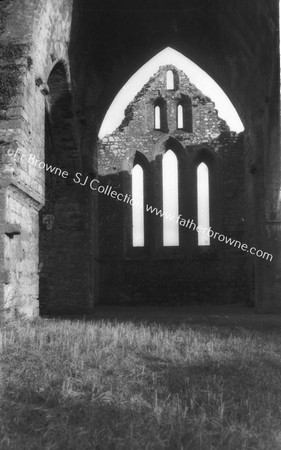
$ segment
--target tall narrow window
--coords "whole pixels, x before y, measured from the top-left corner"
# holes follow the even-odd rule
[[[210,227],[209,210],[209,173],[208,168],[206,164],[202,162],[197,169],[197,209],[198,225],[206,229]],[[210,238],[207,233],[203,231],[198,233],[198,246],[210,246]]]
[[[182,129],[184,128],[183,113],[183,107],[180,103],[177,107],[177,127],[178,129]]]
[[[178,216],[178,212],[179,208],[178,203],[178,161],[174,152],[168,149],[163,158],[162,171],[163,193],[163,210],[164,214],[163,219],[163,246],[179,246],[179,229],[176,220]]]
[[[166,88],[169,90],[173,90],[174,88],[174,74],[172,70],[168,70],[167,73],[166,78],[167,76],[166,81]]]
[[[155,129],[161,129],[161,113],[160,106],[156,105],[158,106],[155,106],[154,111],[154,125]]]
[[[144,175],[143,168],[137,163],[132,170],[132,198],[133,202],[132,209],[132,237],[133,247],[144,247]]]

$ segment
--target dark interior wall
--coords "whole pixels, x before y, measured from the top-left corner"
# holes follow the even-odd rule
[[[147,213],[146,221],[148,230],[147,243],[144,249],[132,247],[132,210],[130,205],[118,203],[115,199],[99,194],[99,266],[100,302],[105,303],[153,303],[174,305],[200,303],[204,302],[216,304],[239,303],[250,303],[247,254],[238,249],[211,239],[211,246],[207,248],[197,247],[197,231],[180,227],[180,246],[176,248],[162,248],[162,220]],[[244,178],[244,158],[243,135],[232,141],[226,134],[220,141],[214,141],[208,150],[213,146],[217,149],[213,156],[213,165],[209,164],[210,174],[211,229],[247,244],[247,235],[243,219],[245,215]],[[179,175],[181,179],[180,211],[186,219],[193,217],[196,224],[196,161],[200,148],[186,148],[179,158]],[[161,156],[155,163],[151,162],[149,170],[151,176],[146,198],[149,205],[161,207]],[[119,172],[115,175],[99,176],[100,183],[122,193],[131,195],[131,172]]]
[[[88,300],[87,273],[84,264],[88,250],[88,245],[84,237],[84,222],[83,217],[84,197],[82,188],[77,187],[73,180],[80,167],[80,156],[74,138],[72,99],[65,66],[63,62],[58,62],[51,72],[48,81],[49,93],[46,104],[45,129],[45,163],[49,166],[45,174],[45,206],[40,210],[39,221],[40,230],[39,243],[39,256],[40,276],[39,293],[41,314],[70,313],[87,312],[89,308]]]
[[[280,212],[277,196],[280,186],[279,119],[278,0],[228,0],[194,0],[177,2],[165,1],[125,1],[120,2],[79,0],[74,2],[70,52],[72,75],[75,82],[75,98],[77,115],[83,119],[84,153],[85,168],[89,164],[96,145],[96,136],[107,109],[119,90],[134,72],[159,51],[169,46],[177,50],[195,62],[217,81],[232,101],[244,123],[248,176],[247,180],[248,214],[250,228],[253,232],[253,245],[275,255],[272,263],[256,259],[256,304],[259,309],[279,308],[279,275],[281,262],[278,238],[280,231]]]

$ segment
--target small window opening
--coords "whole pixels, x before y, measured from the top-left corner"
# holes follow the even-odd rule
[[[183,111],[183,107],[180,103],[177,108],[177,127],[178,129],[182,129],[184,128]]]
[[[160,106],[156,105],[158,106],[155,106],[154,111],[154,125],[155,129],[161,129],[161,113]]]
[[[174,88],[174,74],[172,70],[168,70],[167,73],[166,84],[166,88],[169,90],[173,90]]]

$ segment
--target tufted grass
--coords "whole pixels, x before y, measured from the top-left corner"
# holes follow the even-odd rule
[[[2,347],[0,449],[36,450],[121,449],[131,450],[144,449],[238,450],[247,449],[275,450],[281,448],[281,332],[278,326],[254,326],[251,321],[235,319],[223,320],[213,317],[183,319],[180,310],[171,321],[157,321],[97,319],[93,321],[39,320],[34,323],[17,322],[3,327],[1,334]]]

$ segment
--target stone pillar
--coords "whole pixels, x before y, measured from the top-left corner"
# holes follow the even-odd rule
[[[268,112],[268,118],[264,118],[260,125],[260,131],[257,135],[256,140],[256,145],[260,152],[256,162],[254,177],[255,210],[254,214],[255,220],[255,245],[257,249],[272,255],[272,257],[265,254],[261,257],[256,257],[255,265],[256,269],[255,281],[256,295],[256,308],[258,312],[270,312],[281,311],[281,213],[280,202],[281,198],[280,193],[280,130],[279,121],[276,120],[279,115],[277,110]]]
[[[38,237],[39,233],[38,212],[45,202],[44,194],[45,173],[38,165],[29,162],[31,156],[44,164],[45,104],[45,97],[48,93],[47,80],[56,58],[66,59],[72,10],[72,2],[68,0],[37,0],[21,1],[17,0],[13,2],[1,1],[0,10],[1,23],[0,28],[1,41],[0,51],[0,183],[0,319],[6,315],[35,317],[38,312]]]

